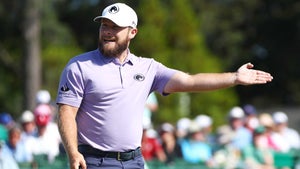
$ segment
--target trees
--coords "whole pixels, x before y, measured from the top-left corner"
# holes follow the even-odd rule
[[[217,0],[209,1],[200,1],[194,0],[193,3],[199,12],[202,22],[202,29],[206,36],[206,41],[210,49],[212,49],[216,55],[222,58],[227,70],[232,70],[242,63],[250,61],[258,68],[271,72],[274,76],[273,82],[267,85],[260,86],[242,87],[236,87],[241,103],[250,102],[258,106],[287,105],[295,105],[299,104],[299,80],[297,80],[299,75],[299,70],[296,65],[299,61],[298,53],[300,49],[299,22],[300,18],[299,11],[299,2],[296,0],[290,0],[286,1],[278,0],[269,1],[265,0],[262,1],[258,0],[249,1],[245,0],[238,1],[234,0],[221,1]]]
[[[24,3],[23,14],[24,18],[21,17],[22,22],[22,29],[21,29],[24,40],[23,45],[24,43],[24,51],[23,62],[22,60],[24,70],[23,73],[24,99],[24,105],[23,103],[24,108],[32,110],[36,104],[35,99],[35,94],[39,89],[41,85],[41,53],[40,34],[41,30],[40,21],[40,17],[41,1],[37,0],[26,0],[22,3]]]
[[[140,21],[139,28],[139,32],[135,39],[133,40],[131,45],[136,53],[146,57],[152,57],[170,67],[182,70],[189,73],[206,72],[222,72],[221,60],[215,56],[212,52],[208,50],[205,41],[204,34],[198,30],[202,23],[198,21],[195,13],[190,3],[185,0],[179,0],[163,1],[153,0],[151,1],[140,1],[138,8],[137,6]],[[166,99],[159,98],[160,107],[159,111],[161,112],[154,115],[156,121],[162,122],[165,121],[171,121],[175,122],[180,116],[188,116],[193,117],[200,113],[204,113],[217,117],[220,121],[216,120],[216,124],[222,121],[223,112],[231,106],[238,103],[232,89],[227,89],[218,92],[210,93],[192,94],[188,93],[178,94],[173,94]],[[227,99],[228,96],[232,99]]]
[[[209,1],[197,0],[153,0],[149,1],[142,0],[138,1],[123,1],[136,9],[139,16],[139,33],[132,42],[132,52],[145,57],[152,57],[168,66],[186,71],[190,73],[205,72],[235,71],[240,64],[250,61],[254,63],[257,68],[266,70],[272,73],[275,77],[273,82],[267,85],[259,86],[243,87],[207,93],[187,94],[174,94],[165,99],[159,98],[163,112],[157,118],[161,121],[172,118],[176,118],[186,111],[185,105],[192,116],[198,113],[207,113],[215,117],[222,111],[226,111],[229,106],[237,104],[251,103],[261,106],[273,104],[298,104],[300,96],[299,83],[298,54],[300,49],[299,44],[299,14],[297,0],[252,1],[242,0],[228,0],[224,1],[216,0]],[[0,83],[0,108],[4,111],[19,113],[33,103],[33,92],[39,88],[48,89],[55,99],[59,76],[63,67],[71,57],[84,51],[95,49],[97,45],[97,39],[99,24],[92,21],[95,15],[99,15],[105,6],[116,1],[109,1],[91,0],[87,1],[77,0],[57,0],[51,1],[25,0],[5,0],[0,5],[0,30],[1,34],[0,41],[0,80],[4,83]],[[25,9],[29,9],[28,14],[39,14],[34,20],[30,19],[28,23],[37,23],[40,17],[40,37],[36,33],[34,43],[24,43],[21,33],[26,31],[23,26],[24,16]],[[32,81],[22,73],[30,72],[36,78]],[[26,45],[28,50],[34,44],[39,47],[34,49],[35,53],[23,49]],[[24,56],[35,56],[30,53],[41,56],[34,59],[24,59]],[[25,7],[24,3],[36,3]],[[30,27],[29,31],[37,30]],[[26,106],[21,106],[24,100]],[[36,4],[37,8],[31,9]],[[25,97],[24,93],[30,93]],[[27,83],[23,82],[27,79]]]
[[[38,89],[48,89],[53,96],[55,96],[58,81],[60,73],[69,58],[81,52],[81,51],[70,32],[70,30],[60,23],[55,15],[54,2],[50,1],[28,0],[25,1],[13,0],[11,1],[5,1],[0,4],[0,21],[2,25],[0,29],[1,33],[0,44],[0,60],[1,64],[0,71],[0,78],[3,83],[0,83],[0,103],[1,111],[9,112],[15,116],[19,116],[23,110],[28,109],[32,110],[35,105],[35,95]]]

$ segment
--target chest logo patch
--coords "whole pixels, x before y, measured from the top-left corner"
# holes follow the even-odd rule
[[[145,80],[145,76],[142,74],[136,74],[135,76],[134,74],[134,78],[136,81],[140,81],[140,82]]]

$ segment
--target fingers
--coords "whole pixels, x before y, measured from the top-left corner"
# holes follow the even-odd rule
[[[247,69],[251,69],[250,71],[255,71],[255,76],[254,83],[259,84],[268,83],[266,82],[271,82],[273,80],[273,76],[269,73],[264,71],[252,69],[255,66],[253,64],[249,62],[250,63],[245,64],[247,68]]]
[[[87,169],[86,163],[84,157],[79,153],[76,154],[71,157],[70,158],[70,162],[69,160],[70,164],[70,169]]]
[[[258,76],[267,80],[272,80],[273,78],[273,76],[269,73],[263,71],[259,71],[258,69],[257,73],[257,77]]]
[[[254,67],[254,65],[249,62],[250,63],[247,63],[241,66],[238,70],[238,71],[242,71],[246,69],[250,69]]]
[[[247,63],[240,67],[240,68],[237,73],[237,83],[240,84],[247,85],[260,84],[264,84],[272,81],[273,79],[273,78],[270,73],[265,72],[260,70],[251,69],[254,65],[250,63]]]
[[[87,165],[86,167],[85,163],[81,164],[77,163],[79,164],[75,164],[70,168],[73,169],[87,169]]]
[[[85,163],[84,161],[84,163],[82,162],[79,167],[79,169],[87,169],[87,167]]]
[[[253,68],[255,66],[253,64],[249,62],[249,63],[246,64],[246,67],[249,69]]]
[[[270,76],[272,75],[268,73],[263,71],[256,71],[256,74],[255,83],[262,83],[260,84],[266,83],[272,81],[273,77],[274,76]]]

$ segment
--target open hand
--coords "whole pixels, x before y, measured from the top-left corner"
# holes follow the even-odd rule
[[[236,84],[246,85],[259,84],[264,84],[268,82],[271,82],[273,78],[270,73],[269,73],[259,70],[251,69],[255,66],[253,65],[254,64],[248,63],[243,65],[237,70],[236,77]]]

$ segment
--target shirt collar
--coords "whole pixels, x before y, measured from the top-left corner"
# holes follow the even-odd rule
[[[117,58],[109,57],[107,57],[103,55],[102,54],[97,48],[97,52],[101,59],[106,63],[108,63],[113,62],[118,63],[118,62]],[[124,63],[122,64],[124,64],[128,63],[132,65],[136,62],[136,58],[134,56],[130,51],[128,48],[128,54],[126,58]]]

